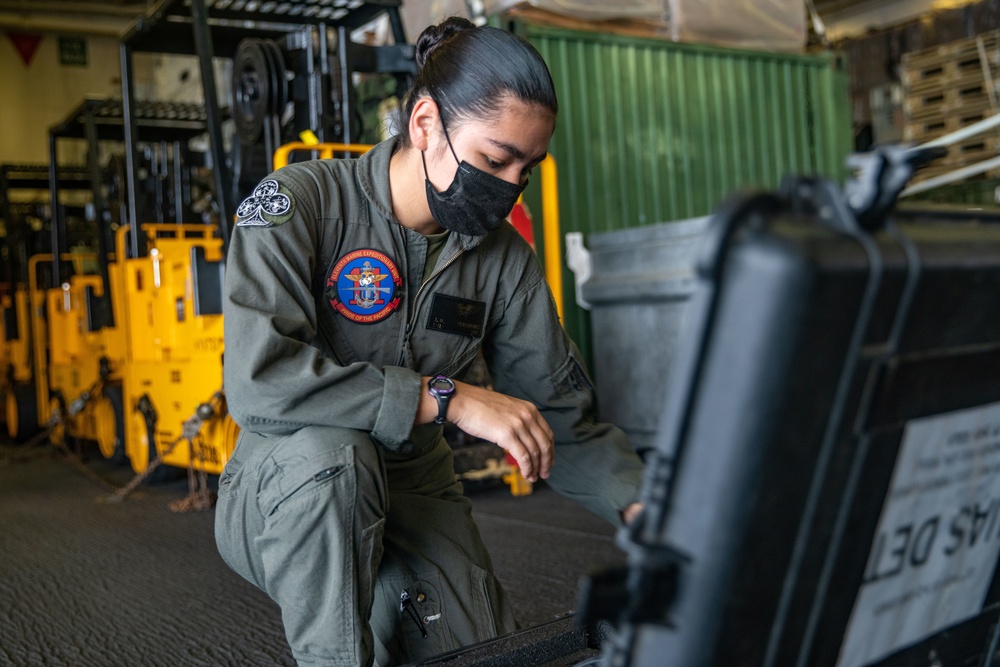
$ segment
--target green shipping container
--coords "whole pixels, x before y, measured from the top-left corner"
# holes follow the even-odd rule
[[[697,217],[711,212],[726,196],[742,188],[775,188],[786,173],[813,174],[839,178],[844,174],[843,160],[853,146],[847,74],[840,58],[833,54],[810,56],[739,50],[569,30],[518,23],[512,28],[535,46],[549,65],[561,106],[550,151],[557,161],[562,235],[575,230],[587,234]],[[564,324],[570,335],[590,358],[590,329],[587,313],[575,305],[573,275],[564,267]],[[539,252],[543,253],[539,193],[536,185],[527,197],[535,217],[535,237]]]

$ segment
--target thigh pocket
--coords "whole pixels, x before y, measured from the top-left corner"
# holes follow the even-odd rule
[[[457,647],[445,616],[439,572],[433,571],[413,576],[402,575],[380,576],[379,587],[382,600],[382,613],[393,620],[388,624],[385,619],[373,619],[373,625],[381,626],[384,631],[393,626],[393,639],[385,643],[397,647],[391,652],[396,653],[401,650],[401,654],[392,656],[399,662],[417,662]]]
[[[471,585],[469,593],[474,613],[469,621],[474,625],[470,631],[475,637],[476,641],[483,641],[512,632],[517,628],[511,607],[501,586],[493,574],[473,564],[470,564]]]
[[[269,517],[279,512],[283,506],[305,497],[346,485],[352,486],[354,477],[352,447],[343,447],[318,453],[308,452],[297,453],[293,449],[293,443],[288,442],[285,447],[278,447],[265,466],[258,489],[258,502],[262,516]]]
[[[370,611],[370,601],[374,593],[374,589],[383,552],[383,538],[386,519],[382,518],[372,525],[362,531],[357,568],[359,581],[358,596],[366,613]]]

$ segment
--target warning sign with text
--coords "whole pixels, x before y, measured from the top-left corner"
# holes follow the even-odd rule
[[[890,486],[881,513],[861,587],[852,612],[837,667],[861,667],[980,613],[1000,552],[1000,403],[910,421],[906,426]]]

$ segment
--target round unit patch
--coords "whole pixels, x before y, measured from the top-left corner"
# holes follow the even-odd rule
[[[351,321],[366,324],[378,322],[390,315],[399,306],[401,298],[397,293],[402,286],[402,276],[394,263],[386,254],[370,249],[360,249],[351,252],[339,259],[334,266],[328,279],[325,292],[331,306]]]

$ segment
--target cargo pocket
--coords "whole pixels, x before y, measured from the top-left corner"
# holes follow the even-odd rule
[[[346,448],[332,451],[308,458],[300,456],[285,460],[278,460],[277,456],[272,458],[273,468],[267,480],[263,479],[258,496],[260,511],[264,517],[271,517],[280,511],[284,505],[313,495],[333,486],[346,483],[353,487],[353,479],[341,479],[347,476],[353,477],[353,471],[350,450]]]

